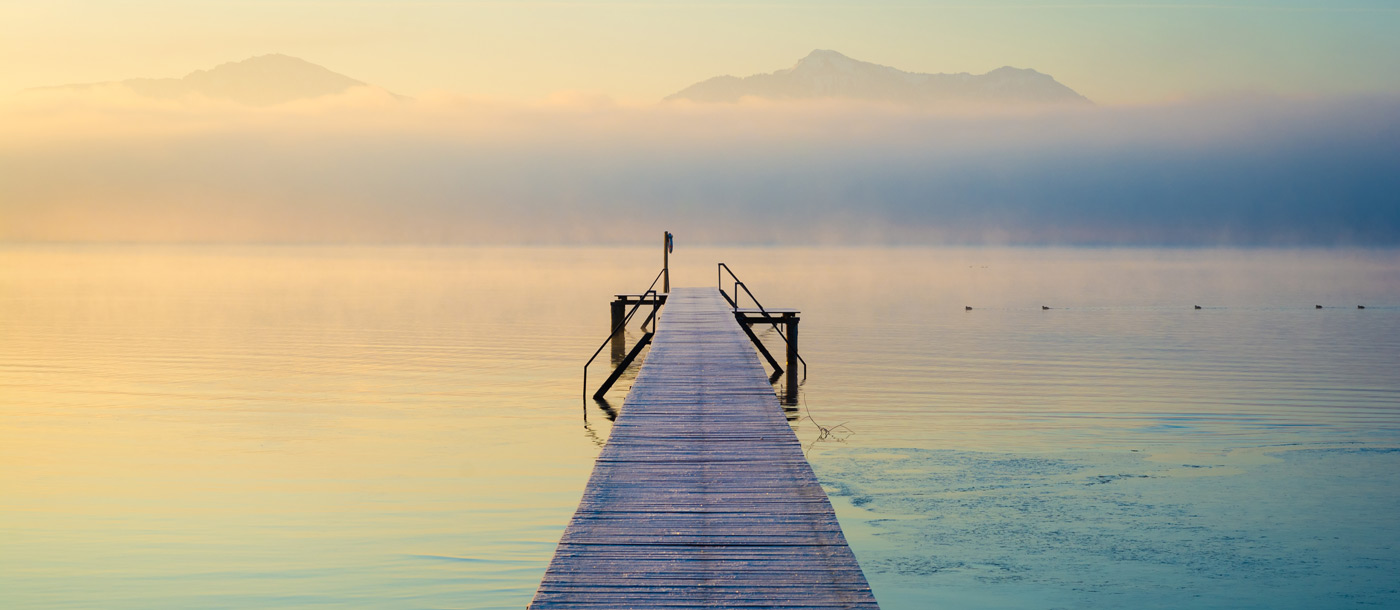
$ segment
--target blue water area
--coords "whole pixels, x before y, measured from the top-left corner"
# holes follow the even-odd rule
[[[1044,456],[932,450],[837,450],[818,463],[818,471],[842,513],[843,525],[884,607],[1051,608],[1299,608],[1390,607],[1400,591],[1400,533],[1394,525],[1400,490],[1393,484],[1400,450],[1357,448],[1273,448],[1242,459],[1231,452],[1197,455],[1197,463],[1167,463],[1129,452]]]

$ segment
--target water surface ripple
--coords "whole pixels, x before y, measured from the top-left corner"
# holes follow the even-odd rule
[[[580,365],[606,335],[610,294],[640,291],[655,273],[660,253],[640,248],[273,247],[263,246],[3,246],[0,257],[0,606],[20,608],[523,607],[531,597],[610,428],[606,410],[580,400]],[[802,308],[802,352],[812,367],[791,418],[884,608],[1328,608],[1400,605],[1400,450],[1400,255],[1393,251],[753,248],[676,250],[674,276],[677,285],[712,285],[716,260],[728,262],[768,306]],[[610,408],[621,408],[630,374],[612,395]],[[589,379],[601,381],[609,364],[600,361]]]

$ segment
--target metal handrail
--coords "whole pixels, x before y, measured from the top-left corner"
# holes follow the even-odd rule
[[[725,263],[719,262],[717,266],[717,287],[720,293],[734,309],[738,309],[739,288],[742,288],[760,311],[765,319],[769,321],[773,328],[786,344],[790,344],[789,340],[778,326],[776,319],[770,315],[749,289]],[[723,289],[723,277],[721,270],[728,273],[734,281],[734,296],[732,299]],[[807,375],[807,364],[799,353],[794,353],[803,366],[803,380]]]
[[[583,395],[586,401],[588,394],[587,373],[588,367],[611,341],[616,334],[624,328],[646,299],[647,294],[652,296],[653,308],[652,316],[654,317],[659,306],[659,298],[655,286],[665,272],[664,268],[642,294],[643,298],[639,300],[626,315],[612,330],[605,340],[583,366]]]

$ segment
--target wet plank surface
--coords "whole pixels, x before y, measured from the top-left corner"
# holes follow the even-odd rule
[[[754,350],[718,291],[712,288],[677,288],[670,293],[650,352],[631,389],[582,498],[530,607],[538,610],[566,608],[877,608],[873,595],[841,531],[828,500],[806,460]]]

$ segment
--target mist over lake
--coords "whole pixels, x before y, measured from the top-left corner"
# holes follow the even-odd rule
[[[0,145],[0,165],[8,172],[0,202],[0,239],[24,241],[98,241],[477,244],[638,244],[665,227],[679,231],[687,243],[817,245],[1393,246],[1399,244],[1400,103],[1391,97],[1319,100],[1249,99],[1190,102],[1140,107],[951,111],[855,101],[765,102],[708,106],[682,102],[636,106],[584,97],[542,105],[496,104],[449,97],[407,101],[360,90],[266,110],[209,102],[194,105],[116,95],[117,102],[89,94],[47,93],[63,103],[12,103],[0,111],[25,126]]]

